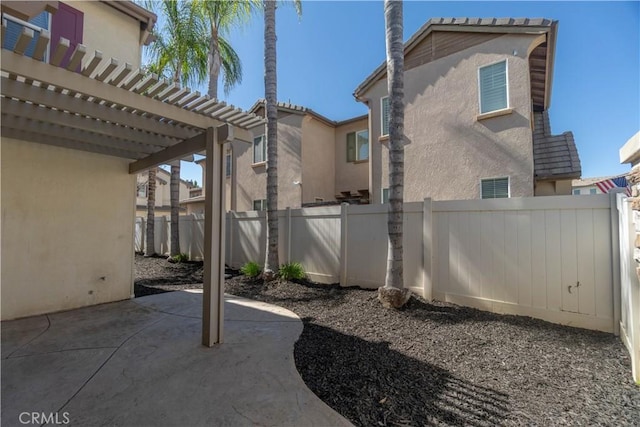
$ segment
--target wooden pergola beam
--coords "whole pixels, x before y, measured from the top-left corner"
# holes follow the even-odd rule
[[[174,160],[178,160],[188,155],[201,151],[205,149],[206,140],[205,139],[206,133],[202,133],[197,135],[165,149],[150,155],[130,164],[129,169],[129,173],[132,174],[140,172],[161,164],[166,164]]]
[[[116,138],[109,136],[101,135],[88,131],[36,121],[30,119],[25,117],[19,117],[7,114],[3,111],[1,115],[2,119],[2,127],[10,128],[15,130],[28,129],[34,133],[77,141],[81,143],[88,142],[92,144],[131,152],[132,156],[129,158],[136,158],[135,153],[151,154],[156,151],[155,147],[148,145],[137,143]]]
[[[48,108],[9,99],[10,98],[1,98],[0,109],[5,113],[20,117],[25,117],[43,122],[65,126],[87,131],[102,135],[110,136],[156,147],[157,150],[175,144],[177,140],[104,122],[91,118],[76,114],[68,113],[58,110],[53,110]]]
[[[73,140],[22,130],[13,129],[2,126],[1,131],[2,137],[12,138],[22,140],[48,145],[77,150],[129,159],[135,159],[139,157],[139,154],[131,151],[123,150],[92,144],[88,142],[80,142]]]
[[[23,57],[12,52],[2,49],[1,56],[2,70],[41,82],[73,91],[112,103],[166,118],[173,121],[182,123],[186,125],[205,129],[212,126],[217,127],[223,123],[210,117],[200,115],[170,104],[159,102],[122,88],[117,88],[99,83],[92,79],[77,73],[70,74],[67,70],[45,64],[27,57]],[[125,86],[132,82],[128,81]]]
[[[166,136],[181,139],[189,138],[198,132],[174,126],[152,119],[136,115],[95,103],[87,102],[79,98],[64,95],[45,89],[29,85],[3,77],[1,81],[1,90],[3,95],[31,102],[96,118],[101,120],[128,126],[135,129],[139,129]],[[114,91],[118,89],[108,85]]]

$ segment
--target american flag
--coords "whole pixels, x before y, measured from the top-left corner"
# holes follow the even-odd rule
[[[631,189],[627,181],[625,176],[621,176],[616,178],[608,179],[598,182],[595,185],[605,194],[615,188],[625,188],[627,196],[631,196]]]

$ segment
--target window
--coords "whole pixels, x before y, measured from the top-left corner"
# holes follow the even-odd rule
[[[253,210],[256,211],[266,210],[267,206],[266,201],[266,199],[259,199],[253,201]]]
[[[28,22],[23,21],[6,14],[3,15],[3,21],[6,22],[6,31],[3,42],[3,48],[13,50],[24,27],[26,27],[34,31],[34,36],[28,45],[25,51],[25,56],[33,57],[36,44],[42,30],[48,30],[50,27],[50,14],[45,11],[33,18]],[[45,60],[48,59],[45,51]]]
[[[597,194],[597,189],[593,188],[591,189],[590,190],[590,194],[593,195]]]
[[[149,184],[138,184],[137,189],[137,197],[145,198],[147,197],[148,185]]]
[[[389,97],[383,97],[381,100],[381,135],[384,136],[389,134],[389,118],[390,110],[389,101]]]
[[[481,180],[481,199],[505,198],[509,198],[509,177],[505,178],[497,178],[485,179]]]
[[[253,162],[257,163],[266,162],[266,146],[265,135],[262,135],[255,138],[253,144]]]
[[[369,137],[368,130],[362,130],[364,131],[352,132],[347,134],[347,162],[353,162],[358,161],[367,160],[369,156]]]
[[[225,175],[226,177],[230,177],[231,176],[232,160],[231,153],[227,153],[225,157]]]
[[[574,189],[573,191],[573,195],[580,195],[581,193],[580,194],[580,189]]]
[[[508,108],[507,68],[507,61],[506,60],[479,68],[479,82],[480,112],[481,114]]]
[[[324,198],[315,197],[314,200],[314,202],[318,203],[320,202],[324,202]]]
[[[383,188],[382,191],[382,204],[389,203],[389,188]]]

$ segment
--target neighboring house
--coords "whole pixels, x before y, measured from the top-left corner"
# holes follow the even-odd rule
[[[343,201],[354,203],[369,203],[368,165],[369,145],[367,115],[339,122],[328,119],[308,108],[288,103],[278,103],[278,209],[318,205]],[[251,129],[254,135],[253,145],[240,142],[229,144],[225,158],[225,185],[227,210],[241,211],[266,209],[266,129],[264,125]],[[198,199],[183,201],[188,212],[203,212],[203,205]],[[259,99],[249,111],[259,116],[264,116],[264,101]],[[203,183],[206,158],[198,161],[203,167]]]
[[[430,20],[405,43],[405,202],[418,201],[428,197],[439,200],[566,195],[571,194],[573,180],[581,176],[580,161],[572,133],[551,134],[549,114],[558,22],[545,19],[438,19]],[[282,209],[345,201],[360,203],[385,203],[388,199],[388,107],[386,66],[384,62],[355,89],[354,97],[369,108],[369,114],[342,122],[335,122],[305,107],[278,103],[278,207]],[[227,210],[264,210],[266,198],[266,147],[263,128],[254,128],[254,146],[238,143],[229,146],[226,161]],[[263,116],[263,101],[258,101],[250,111]],[[194,199],[192,210],[201,209]]]
[[[151,42],[149,33],[156,19],[155,15],[132,2],[38,2],[4,1],[0,3],[3,24],[1,58],[1,199],[1,319],[5,320],[131,298],[133,294],[133,260],[136,174],[204,150],[211,158],[220,158],[222,142],[253,139],[247,128],[262,123],[263,119],[205,97],[193,97],[188,90],[138,70],[143,44]],[[204,295],[222,295],[218,279],[224,260],[212,246],[220,241],[221,227],[209,215],[205,227],[211,238],[205,242],[206,264],[211,275],[204,278]],[[220,339],[221,313],[217,305],[210,300],[205,304],[207,323],[203,323],[203,342],[208,345]],[[213,183],[222,179],[217,168],[210,167],[208,177]],[[215,192],[208,206],[221,208]]]
[[[585,195],[604,194],[595,184],[604,180],[615,178],[617,176],[606,176],[604,177],[586,178],[580,179],[576,179],[572,180],[572,195]]]
[[[427,197],[438,200],[571,194],[571,180],[580,177],[581,167],[572,134],[568,132],[555,136],[551,134],[548,116],[550,102],[558,22],[545,19],[467,19],[437,18],[430,20],[405,43],[405,164],[404,193],[405,201],[417,201]],[[355,89],[354,96],[369,107],[371,145],[369,185],[373,203],[383,201],[388,184],[388,121],[389,107],[387,94],[386,63],[382,64]]]
[[[171,206],[170,184],[171,174],[163,168],[157,167],[156,172],[155,205],[155,217],[166,216],[170,216]],[[148,172],[137,174],[136,199],[136,216],[147,218]],[[201,189],[194,188],[190,182],[180,179],[179,200],[181,201],[190,197],[191,191],[197,191]],[[185,209],[181,205],[180,212],[185,214]]]

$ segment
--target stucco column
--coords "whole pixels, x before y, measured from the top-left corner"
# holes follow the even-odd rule
[[[209,127],[206,132],[206,146],[205,203],[204,248],[203,303],[203,313],[202,344],[209,347],[223,342],[224,296],[224,286],[225,224],[225,189],[223,173],[224,169],[224,140],[219,144],[217,130]]]

